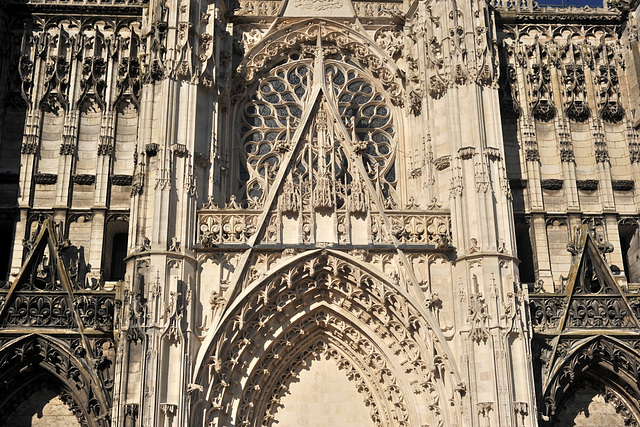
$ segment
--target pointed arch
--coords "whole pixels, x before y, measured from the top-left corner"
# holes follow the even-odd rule
[[[594,336],[573,342],[569,340],[563,340],[562,344],[567,350],[567,355],[556,363],[543,390],[544,413],[546,421],[552,423],[559,409],[563,404],[585,380],[592,380],[604,387],[608,387],[614,393],[624,402],[631,419],[636,423],[640,423],[640,409],[636,402],[640,401],[640,388],[638,380],[640,371],[640,354],[637,349],[632,348],[623,340],[608,336]]]
[[[308,359],[309,352],[322,353],[334,359],[342,369],[346,369],[355,379],[363,399],[370,407],[370,415],[375,425],[414,425],[412,421],[419,418],[416,402],[412,402],[410,385],[406,380],[397,378],[393,372],[401,372],[401,368],[390,356],[391,351],[383,347],[363,331],[367,328],[357,319],[323,300],[314,302],[312,310],[299,312],[290,319],[291,323],[265,339],[270,342],[250,366],[245,383],[240,378],[246,373],[234,372],[238,378],[231,378],[233,384],[243,385],[238,404],[232,408],[232,421],[223,422],[222,425],[269,425],[270,414],[275,413],[289,381],[296,369]],[[260,331],[256,331],[256,337],[260,337]],[[255,340],[252,345],[259,347]]]
[[[576,230],[573,242],[566,246],[573,256],[566,289],[559,294],[531,294],[531,313],[538,337],[537,342],[540,363],[539,380],[542,385],[538,393],[542,424],[554,422],[557,411],[572,394],[584,379],[592,379],[606,387],[611,387],[629,406],[634,419],[639,420],[640,409],[635,402],[640,401],[640,355],[637,339],[640,324],[627,295],[617,282],[603,254],[612,250],[611,244],[598,237],[595,229],[585,224]]]
[[[372,39],[365,35],[364,31],[356,31],[352,26],[338,23],[334,21],[315,18],[311,19],[301,20],[289,26],[278,26],[278,24],[247,52],[243,60],[239,65],[233,80],[231,96],[240,100],[245,94],[247,89],[263,69],[269,69],[286,57],[289,51],[300,49],[302,45],[314,43],[319,36],[323,41],[336,47],[339,51],[348,52],[352,58],[378,78],[390,95],[392,102],[396,105],[403,105],[405,91],[402,73],[388,54],[378,47]]]
[[[293,359],[304,337],[315,336],[335,346],[343,345],[342,351],[353,366],[361,366],[360,375],[364,378],[378,378],[382,372],[397,376],[392,384],[369,385],[370,390],[383,389],[377,396],[380,418],[378,425],[457,425],[460,401],[457,386],[461,382],[444,343],[438,341],[423,321],[424,315],[403,290],[389,283],[371,268],[362,268],[356,260],[334,251],[310,251],[273,270],[263,279],[249,285],[226,310],[216,328],[204,343],[196,363],[195,383],[203,386],[205,405],[201,410],[202,421],[216,422],[220,425],[262,425],[266,415],[274,410],[266,404],[279,386],[265,386],[265,378],[272,374],[271,359],[278,359],[278,367],[288,358]],[[254,409],[241,408],[243,404],[252,405]],[[391,408],[385,402],[396,402]]]
[[[64,340],[33,333],[6,342],[0,349],[0,409],[0,413],[4,412],[7,405],[14,405],[21,397],[25,388],[33,385],[35,380],[41,380],[55,387],[63,401],[76,416],[81,425],[92,427],[108,426],[111,401],[102,384],[98,384],[92,369],[84,359],[86,353],[79,339]]]

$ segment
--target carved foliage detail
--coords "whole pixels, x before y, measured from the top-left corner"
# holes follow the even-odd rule
[[[563,77],[566,113],[569,118],[578,122],[584,122],[590,117],[590,110],[586,100],[585,77],[583,66],[570,64],[564,67],[565,73]]]
[[[432,410],[431,416],[436,424],[442,421],[443,408],[436,378],[445,376],[443,360],[438,356],[433,358],[420,350],[424,338],[417,332],[422,329],[413,319],[418,319],[412,307],[405,302],[403,297],[365,272],[346,262],[323,254],[283,271],[265,284],[265,288],[255,292],[235,310],[227,327],[219,333],[214,353],[210,359],[209,379],[211,400],[218,423],[254,424],[258,422],[270,422],[285,384],[297,365],[313,354],[326,354],[335,359],[356,376],[367,380],[372,396],[367,396],[367,390],[362,390],[365,399],[370,399],[372,419],[375,425],[413,425],[405,396],[407,392],[395,377],[384,352],[377,348],[396,348],[408,361],[405,373],[415,380],[415,393],[424,393]],[[338,308],[338,312],[323,308],[316,309],[306,314],[298,305],[305,301],[309,303],[326,301],[328,305]],[[290,320],[290,325],[282,330],[272,326],[284,313]],[[252,366],[242,381],[234,382],[236,371],[245,366]],[[231,420],[229,407],[238,404],[237,419]],[[341,311],[349,312],[357,321],[347,320]],[[255,351],[256,345],[263,349],[258,357]],[[332,342],[340,343],[340,348],[333,348]],[[384,330],[389,330],[376,338],[372,337]],[[369,325],[364,330],[359,322]],[[240,399],[231,398],[240,395]]]

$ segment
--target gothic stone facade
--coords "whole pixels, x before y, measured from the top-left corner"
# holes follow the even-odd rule
[[[0,6],[0,421],[6,425],[89,426],[467,426],[636,425],[640,422],[640,138],[640,56],[636,3],[614,2],[601,8],[541,7],[529,0],[239,0],[3,0]]]

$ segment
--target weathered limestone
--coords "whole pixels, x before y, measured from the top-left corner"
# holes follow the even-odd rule
[[[47,425],[72,421],[87,426],[258,426],[291,425],[434,426],[538,426],[600,422],[636,425],[640,422],[638,379],[640,288],[638,89],[637,3],[615,3],[602,8],[540,8],[535,2],[291,0],[194,1],[122,0],[46,2],[31,0],[0,5],[0,148],[0,232],[10,237],[0,251],[0,340],[0,423],[8,422],[15,407],[26,421],[42,406]]]

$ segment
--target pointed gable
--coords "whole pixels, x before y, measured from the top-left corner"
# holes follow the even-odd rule
[[[31,241],[27,245],[30,250],[23,266],[5,294],[1,295],[5,302],[0,308],[0,325],[6,328],[58,328],[78,330],[82,333],[85,329],[108,330],[112,329],[114,310],[114,296],[112,292],[96,291],[88,292],[82,289],[75,289],[63,259],[63,252],[70,246],[70,242],[63,238],[60,227],[50,219],[45,219],[34,233]]]
[[[561,330],[566,331],[585,329],[639,328],[640,326],[629,304],[614,277],[601,252],[606,248],[602,245],[598,246],[592,233],[587,226],[582,226],[576,232],[575,243],[567,248],[574,253],[574,259],[570,272],[566,292],[568,297],[566,313],[560,325]]]

